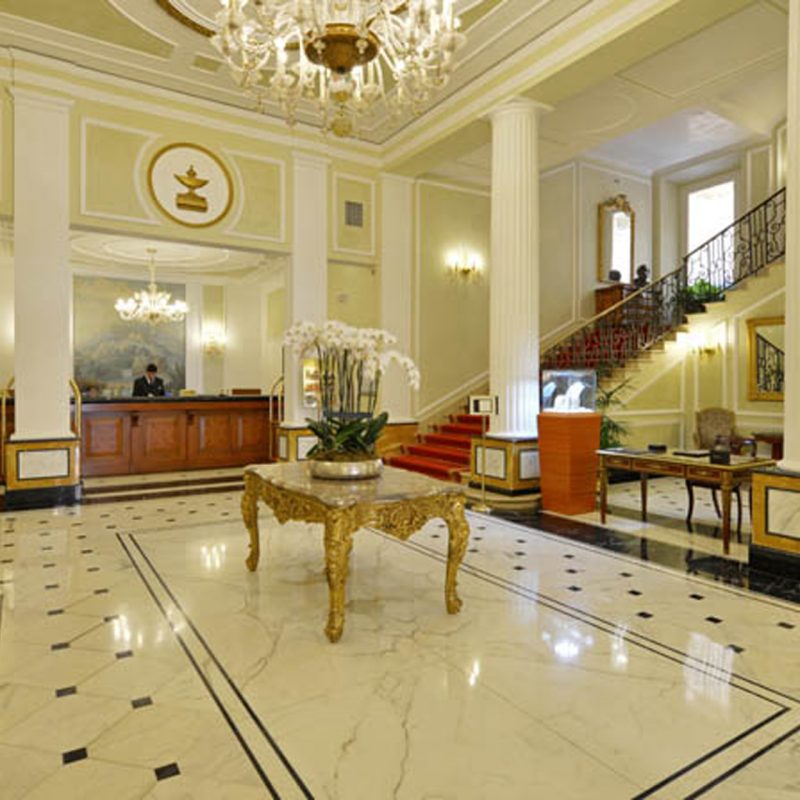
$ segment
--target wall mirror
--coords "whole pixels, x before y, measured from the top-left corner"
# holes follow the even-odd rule
[[[783,316],[751,319],[747,321],[748,331],[748,396],[750,400],[763,400],[782,401],[784,397],[784,373],[785,327]]]
[[[630,284],[633,280],[635,236],[635,214],[625,195],[621,194],[598,205],[598,271],[597,276],[599,281],[619,281]]]

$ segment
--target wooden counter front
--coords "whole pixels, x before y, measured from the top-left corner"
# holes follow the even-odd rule
[[[269,453],[269,407],[278,400],[267,397],[252,398],[162,399],[85,403],[83,407],[81,461],[82,476],[119,475],[206,468],[242,466],[252,463],[264,463],[273,460]]]

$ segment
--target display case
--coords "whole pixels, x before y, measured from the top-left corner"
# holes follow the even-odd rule
[[[592,412],[596,411],[597,378],[595,370],[543,370],[541,385],[541,412],[557,412],[561,413]]]

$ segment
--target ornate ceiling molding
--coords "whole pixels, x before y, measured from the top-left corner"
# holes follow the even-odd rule
[[[203,25],[182,11],[174,4],[173,0],[155,0],[156,3],[168,14],[176,20],[193,31],[209,38],[215,34],[215,31]]]

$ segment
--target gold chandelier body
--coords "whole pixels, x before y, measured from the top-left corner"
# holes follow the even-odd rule
[[[358,119],[382,101],[394,115],[408,108],[418,113],[434,92],[446,85],[453,67],[453,55],[464,42],[454,10],[454,0],[246,0],[219,0],[221,8],[217,15],[218,32],[211,40],[228,64],[238,85],[262,99],[266,97],[278,101],[290,124],[295,122],[297,106],[304,99],[316,106],[325,129],[343,137],[352,133]]]

